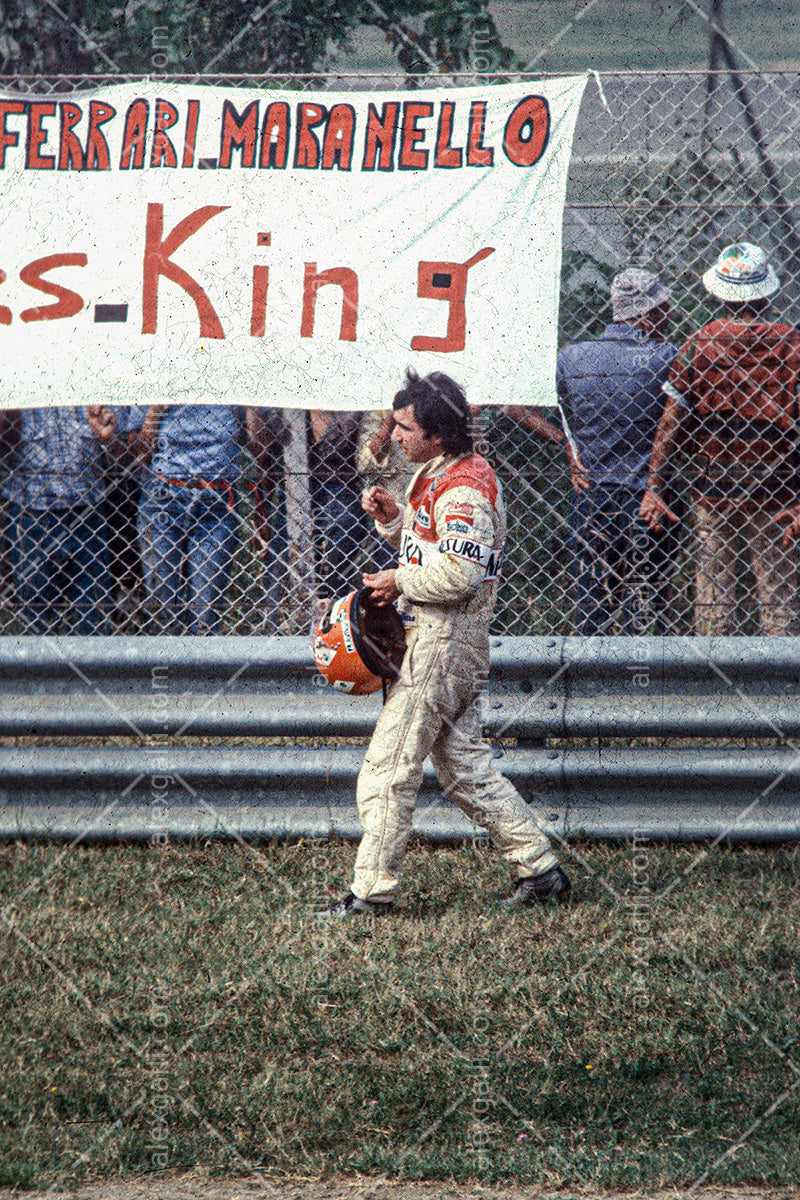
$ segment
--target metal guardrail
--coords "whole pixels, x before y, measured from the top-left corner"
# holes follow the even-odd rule
[[[317,683],[305,638],[32,638],[0,639],[0,737],[13,742],[0,747],[0,837],[97,840],[206,836],[278,837],[359,835],[354,794],[364,749],[342,742],[369,737],[381,700],[342,696]],[[800,838],[800,756],[791,743],[800,733],[800,638],[661,639],[657,638],[508,638],[496,638],[485,698],[485,733],[500,740],[501,767],[525,796],[538,799],[556,836],[681,838],[792,839]],[[479,832],[439,792],[432,773],[426,772],[414,825],[425,837],[452,842]],[[53,739],[113,739],[110,745],[35,745]],[[256,745],[220,745],[222,739],[260,739]],[[714,738],[729,744],[708,747],[697,740]],[[317,744],[285,744],[299,737]]]

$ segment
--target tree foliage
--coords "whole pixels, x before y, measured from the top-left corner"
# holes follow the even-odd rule
[[[518,64],[505,46],[482,0],[404,0],[404,4],[381,0],[135,0],[115,5],[93,0],[0,0],[0,72],[7,75],[149,74],[301,74],[324,69],[333,48],[344,46],[357,27],[370,24],[381,29],[401,68],[411,77],[446,71],[492,72],[512,69]]]

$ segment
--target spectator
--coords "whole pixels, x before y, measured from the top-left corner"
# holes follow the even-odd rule
[[[800,376],[800,336],[792,327],[768,319],[770,299],[780,285],[763,249],[753,244],[742,243],[726,247],[702,277],[706,290],[724,305],[724,314],[694,333],[681,348],[664,389],[667,398],[651,456],[648,486],[640,511],[655,531],[676,519],[664,494],[665,472],[676,448],[687,449],[698,474],[692,494],[697,534],[695,625],[697,633],[712,636],[741,632],[736,616],[737,562],[740,542],[748,548],[757,585],[761,628],[766,635],[784,635],[797,631],[797,555],[791,543],[798,531],[797,479],[798,383]],[[783,537],[781,520],[790,522]]]
[[[670,294],[655,274],[631,267],[615,276],[611,284],[612,322],[597,339],[562,348],[557,359],[557,392],[570,409],[571,430],[578,452],[569,454],[573,490],[571,515],[576,592],[575,631],[578,635],[646,633],[654,621],[656,632],[665,633],[668,627],[669,573],[677,548],[674,531],[651,531],[638,515],[646,484],[649,455],[663,403],[662,388],[677,350],[666,338],[670,314]]]
[[[8,502],[0,489],[0,602],[4,611],[4,625],[6,614],[13,615],[14,606],[13,595],[13,576],[11,564],[9,537]],[[0,410],[0,480],[4,480],[13,467],[19,436],[21,415],[20,410]]]
[[[308,457],[318,591],[320,597],[337,597],[360,585],[359,568],[366,536],[366,519],[361,504],[361,488],[356,468],[356,449],[361,415],[354,412],[311,410],[307,413]]]
[[[238,533],[235,486],[239,479],[241,450],[245,437],[261,472],[271,436],[260,409],[235,406],[155,405],[131,413],[131,449],[141,463],[149,462],[150,470],[144,474],[138,528],[146,588],[165,623],[162,629],[193,634],[217,634],[221,628],[225,595]]]
[[[515,406],[510,405],[504,407],[504,411],[511,419],[516,421],[537,437],[544,441],[556,444],[564,443],[564,434],[558,427],[544,417],[538,407]]]
[[[14,431],[6,462],[9,470],[2,487],[8,508],[9,554],[17,604],[25,633],[57,633],[62,626],[70,634],[96,634],[103,620],[102,604],[111,596],[104,500],[104,448],[114,455],[124,453],[116,434],[117,417],[114,409],[100,406],[8,410],[0,415],[0,432]]]
[[[365,414],[361,420],[357,451],[357,466],[362,488],[378,485],[384,488],[399,506],[405,505],[405,494],[413,472],[398,445],[392,438],[395,423],[393,411],[374,410]],[[375,570],[387,569],[395,564],[396,555],[393,549],[385,539],[376,536],[371,555]]]
[[[113,582],[114,603],[110,613],[116,627],[122,627],[138,612],[144,600],[143,577],[137,534],[137,519],[141,490],[139,474],[130,455],[117,455],[106,465],[106,486],[104,504],[107,527],[109,566]],[[122,406],[114,409],[117,417],[117,435],[121,442],[127,443],[130,406]]]
[[[505,414],[539,439],[553,445],[563,444],[569,467],[573,490],[578,491],[588,487],[588,480],[585,469],[579,455],[574,450],[570,439],[565,438],[563,430],[544,417],[539,407],[507,405],[502,409]]]

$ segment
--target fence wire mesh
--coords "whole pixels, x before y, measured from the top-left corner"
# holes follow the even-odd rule
[[[797,503],[800,257],[797,217],[800,78],[796,73],[614,73],[588,85],[576,132],[564,221],[558,386],[551,409],[498,409],[473,396],[476,436],[504,483],[509,540],[494,627],[496,634],[596,633],[741,634],[797,632],[797,552],[781,513]],[[391,438],[391,411],[366,414],[202,406],[113,407],[96,415],[81,406],[7,412],[2,435],[0,633],[303,633],[313,598],[349,591],[365,569],[391,565],[392,550],[377,538],[359,505],[363,486],[381,481],[400,498],[410,470]],[[671,293],[669,317],[630,311],[640,302],[618,298],[625,319],[612,322],[611,281],[627,267],[655,272]],[[330,89],[399,86],[397,77],[203,77],[202,83]],[[639,516],[651,452],[665,404],[669,406],[651,479],[668,510],[656,532]],[[3,88],[59,95],[124,77],[0,79]],[[715,296],[701,280],[727,244],[762,246],[779,282],[741,251],[714,280]],[[427,86],[475,82],[476,76],[425,76]],[[398,379],[379,382],[387,398],[401,385],[404,363],[398,361]]]

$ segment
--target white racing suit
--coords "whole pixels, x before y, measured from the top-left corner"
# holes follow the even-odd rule
[[[390,525],[377,528],[401,553],[396,579],[401,595],[398,605],[407,623],[407,648],[399,678],[391,686],[358,778],[357,801],[363,832],[355,864],[352,892],[362,900],[387,901],[394,896],[412,826],[412,816],[428,753],[442,789],[477,825],[488,830],[496,847],[520,877],[537,875],[557,865],[547,838],[538,825],[542,817],[527,806],[511,783],[497,770],[491,747],[483,742],[478,694],[489,669],[488,629],[493,610],[505,531],[504,507],[495,473],[483,457],[472,454],[459,458],[440,456],[422,465],[410,482],[406,510]]]

